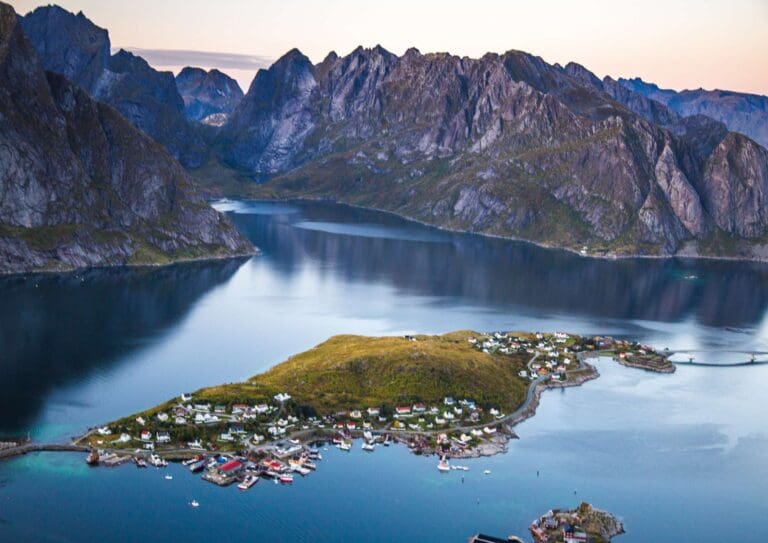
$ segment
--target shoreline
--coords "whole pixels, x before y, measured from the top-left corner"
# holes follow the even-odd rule
[[[48,270],[38,269],[23,271],[8,271],[0,270],[0,279],[6,278],[23,277],[32,277],[38,275],[48,277],[54,275],[66,275],[81,272],[100,270],[113,270],[117,269],[134,270],[139,270],[144,269],[151,270],[180,265],[243,259],[244,261],[255,256],[261,256],[262,252],[258,247],[254,247],[253,251],[231,254],[233,255],[215,255],[193,258],[185,258],[173,260],[165,263],[117,264],[103,264],[92,266],[86,266],[66,268],[54,270]]]
[[[391,210],[340,201],[332,198],[316,197],[284,197],[268,198],[264,197],[252,198],[238,198],[226,196],[221,196],[218,200],[225,200],[251,202],[278,202],[289,203],[293,202],[320,203],[328,203],[363,210],[379,212],[419,225],[450,233],[478,236],[502,240],[524,243],[543,249],[566,252],[584,258],[612,261],[638,259],[666,260],[670,259],[687,260],[704,260],[734,262],[746,262],[768,264],[768,256],[761,258],[757,257],[751,258],[742,256],[738,257],[729,256],[677,254],[663,255],[633,254],[583,254],[579,250],[563,246],[553,245],[538,241],[507,235],[494,234],[441,226],[426,222]]]

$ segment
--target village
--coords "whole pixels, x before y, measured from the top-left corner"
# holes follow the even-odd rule
[[[515,437],[512,426],[532,413],[541,390],[548,387],[578,384],[593,374],[580,358],[588,352],[614,350],[616,356],[655,353],[633,344],[606,338],[583,338],[559,332],[551,334],[515,334],[496,332],[469,336],[466,341],[476,350],[491,355],[526,355],[527,364],[517,374],[534,392],[513,413],[505,413],[498,406],[478,405],[474,399],[446,396],[436,403],[411,402],[394,405],[366,406],[321,416],[306,405],[296,402],[288,392],[281,392],[259,403],[200,401],[194,394],[186,393],[155,409],[90,431],[76,443],[92,448],[87,460],[92,465],[116,466],[131,461],[138,467],[164,467],[168,460],[183,461],[192,473],[202,472],[205,480],[223,486],[236,483],[243,489],[249,488],[261,478],[273,479],[276,483],[290,484],[295,475],[306,476],[316,469],[323,450],[331,446],[348,453],[359,439],[361,452],[372,453],[379,447],[397,443],[405,444],[416,454],[439,456],[437,469],[442,472],[470,469],[450,461],[496,454],[506,451],[508,440]],[[417,341],[413,336],[404,336],[411,341]]]

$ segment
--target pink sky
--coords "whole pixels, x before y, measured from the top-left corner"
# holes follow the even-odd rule
[[[314,61],[319,61],[332,49],[343,55],[360,45],[369,47],[378,44],[399,55],[412,45],[424,52],[443,51],[476,57],[488,51],[525,50],[553,63],[580,62],[599,76],[640,77],[666,88],[720,88],[768,95],[768,0],[647,0],[643,2],[612,0],[475,1],[437,0],[391,0],[387,2],[359,0],[259,0],[224,0],[214,1],[192,0],[61,0],[58,4],[72,11],[82,11],[98,25],[109,29],[113,46],[147,50],[145,57],[159,69],[177,70],[186,63],[219,68],[235,77],[246,90],[257,68],[297,46]],[[18,13],[26,13],[41,3],[36,1],[11,0]],[[222,56],[196,55],[196,51],[235,54]],[[174,54],[160,54],[155,50],[173,50]]]

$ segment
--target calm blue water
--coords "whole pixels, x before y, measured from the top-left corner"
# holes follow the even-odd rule
[[[585,333],[611,333],[673,348],[731,348],[768,350],[768,266],[744,263],[630,260],[613,262],[588,259],[522,244],[440,232],[383,215],[338,206],[231,202],[222,205],[265,254],[245,261],[132,271],[106,270],[74,275],[0,279],[0,431],[7,433],[30,431],[38,439],[63,439],[91,426],[201,386],[244,379],[335,333],[391,334],[447,331],[460,328],[568,330]],[[327,451],[318,471],[288,488],[261,482],[248,492],[214,487],[174,465],[172,482],[163,479],[164,471],[123,468],[88,470],[80,455],[42,453],[0,464],[0,541],[274,541],[392,541],[463,541],[475,531],[525,535],[529,520],[553,506],[571,506],[584,499],[620,515],[629,531],[617,541],[731,541],[737,532],[741,541],[762,541],[768,532],[768,408],[768,366],[727,369],[682,367],[672,376],[649,374],[600,361],[601,378],[577,389],[546,393],[536,417],[520,425],[509,454],[472,461],[463,484],[459,473],[438,474],[435,458],[415,457],[399,446],[372,453]],[[186,505],[193,497],[202,503],[197,510]]]

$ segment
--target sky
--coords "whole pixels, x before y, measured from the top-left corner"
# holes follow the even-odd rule
[[[177,71],[185,65],[217,67],[236,78],[245,91],[258,68],[266,66],[295,46],[317,63],[331,50],[344,55],[359,45],[370,47],[378,44],[399,55],[412,45],[422,52],[444,52],[475,57],[516,48],[539,56],[551,63],[579,62],[601,77],[640,77],[668,89],[713,88],[768,94],[768,0],[505,0],[388,0],[250,0],[59,0],[58,5],[75,12],[82,10],[94,23],[109,30],[113,47],[121,47],[138,52],[158,69]],[[42,3],[38,1],[9,0],[18,13],[25,13]]]

